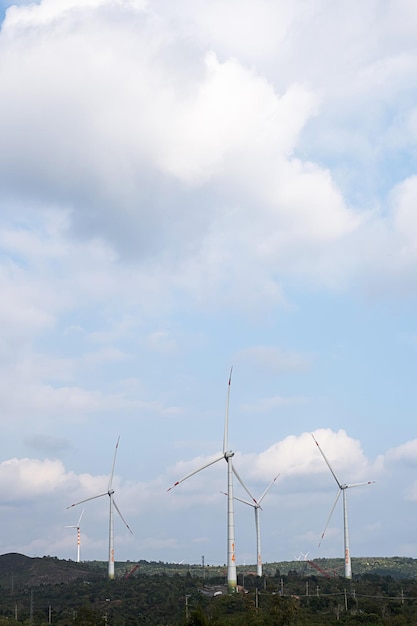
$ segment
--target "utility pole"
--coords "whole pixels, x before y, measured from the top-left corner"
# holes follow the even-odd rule
[[[188,600],[190,596],[191,595],[185,595],[185,612],[186,620],[188,623],[189,615],[189,611]]]

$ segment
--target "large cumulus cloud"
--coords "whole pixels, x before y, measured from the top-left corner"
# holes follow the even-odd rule
[[[279,90],[258,71],[231,55],[221,59],[202,42],[190,41],[160,14],[141,3],[123,2],[59,3],[52,1],[8,10],[0,40],[3,61],[0,68],[3,100],[1,170],[6,195],[49,204],[69,212],[71,231],[81,238],[102,237],[115,247],[119,255],[179,264],[184,287],[197,288],[190,264],[204,274],[209,281],[220,281],[220,267],[227,263],[232,276],[247,271],[267,284],[272,266],[289,267],[300,265],[291,251],[305,249],[309,260],[316,246],[344,236],[357,226],[357,217],[350,212],[326,168],[293,157],[303,126],[317,111],[317,95],[307,86],[292,81]],[[242,258],[249,258],[241,269]]]

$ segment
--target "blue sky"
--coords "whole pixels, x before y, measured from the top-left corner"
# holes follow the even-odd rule
[[[416,435],[417,295],[417,10],[413,2],[277,2],[244,0],[221,3],[126,0],[45,0],[0,4],[0,289],[0,411],[3,435],[0,444],[2,551],[76,558],[75,534],[64,526],[77,522],[79,512],[65,506],[106,489],[116,439],[121,436],[115,479],[117,501],[134,534],[116,522],[116,559],[178,561],[224,563],[226,559],[225,465],[213,466],[167,494],[168,486],[221,451],[228,375],[233,364],[229,440],[238,470],[256,497],[278,472],[279,479],[263,502],[261,521],[263,561],[288,560],[308,551],[313,557],[343,555],[342,512],[337,508],[321,547],[317,548],[337,487],[311,436],[313,432],[342,482],[376,480],[374,485],[349,493],[352,556],[417,556],[417,439]],[[107,503],[92,501],[82,519],[82,559],[107,558]],[[256,562],[253,514],[236,502],[236,555],[238,563]]]

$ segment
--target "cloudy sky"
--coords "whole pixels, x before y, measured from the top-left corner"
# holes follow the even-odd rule
[[[0,414],[1,418],[0,467],[2,537],[0,551],[76,558],[76,539],[72,528],[82,511],[65,506],[106,490],[117,436],[121,436],[114,480],[116,500],[134,535],[116,519],[116,560],[150,560],[225,563],[226,555],[226,463],[216,464],[168,493],[168,486],[221,452],[229,370],[233,364],[229,441],[238,470],[255,496],[259,496],[277,473],[281,475],[263,502],[261,518],[263,562],[292,559],[305,551],[313,557],[343,556],[341,501],[335,512],[323,542],[317,546],[338,488],[310,434],[319,441],[341,482],[376,481],[374,485],[348,492],[352,556],[417,556],[417,383],[417,4],[412,0],[237,0],[204,2],[200,0],[41,0],[34,2],[0,0]],[[107,559],[108,502],[103,498],[86,504],[81,529],[83,559]],[[254,519],[250,508],[236,502],[236,554],[238,563],[255,563]]]

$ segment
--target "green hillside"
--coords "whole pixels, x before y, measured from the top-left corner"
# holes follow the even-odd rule
[[[321,559],[314,562],[298,561],[265,564],[263,577],[254,576],[254,566],[238,567],[238,593],[228,596],[225,581],[225,568],[208,566],[203,569],[200,564],[175,564],[145,561],[116,563],[116,580],[107,580],[107,563],[97,561],[79,564],[51,557],[32,558],[19,554],[0,555],[0,626],[45,626],[51,624],[58,626],[186,626],[311,626],[375,624],[386,626],[417,626],[417,560],[404,557],[353,559],[354,576],[352,581],[338,575],[342,565],[341,559]]]
[[[0,587],[7,588],[45,584],[67,583],[77,579],[98,580],[107,578],[107,561],[92,561],[79,563],[69,560],[62,560],[50,556],[32,558],[16,553],[0,555]],[[203,570],[202,564],[179,564],[142,560],[137,562],[116,562],[115,567],[116,578],[120,579],[127,576],[150,575],[177,575],[201,578],[224,577],[226,573],[226,566],[212,566],[206,565]],[[369,574],[398,578],[417,579],[417,560],[409,557],[358,557],[352,559],[353,577]],[[316,559],[312,561],[292,561],[265,563],[263,567],[264,575],[268,577],[296,573],[301,576],[313,576],[327,578],[343,577],[343,559]],[[256,573],[256,565],[238,565],[237,570],[240,577],[249,576]]]

